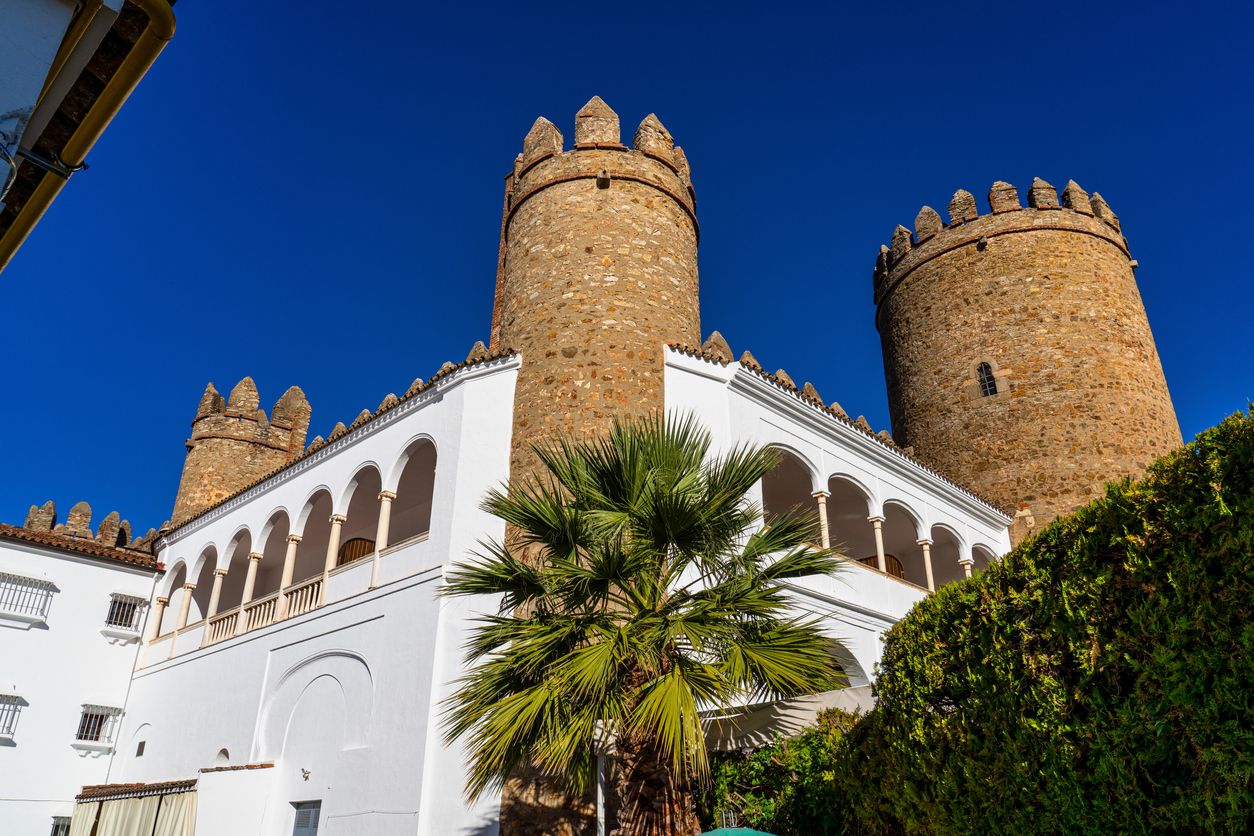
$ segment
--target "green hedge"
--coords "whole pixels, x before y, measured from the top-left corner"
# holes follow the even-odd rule
[[[1141,482],[1111,485],[1105,497],[1050,525],[973,580],[947,586],[923,602],[889,632],[876,689],[878,707],[818,760],[833,767],[833,795],[864,828],[939,833],[998,832],[1254,832],[1254,623],[1254,419],[1239,413],[1153,466]],[[779,828],[779,833],[851,832],[848,821],[838,830]],[[758,792],[783,797],[784,787],[763,785]]]

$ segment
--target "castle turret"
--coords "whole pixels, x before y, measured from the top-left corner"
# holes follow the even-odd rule
[[[1117,218],[1099,194],[1091,197],[1072,181],[1061,194],[1039,177],[1030,187],[1025,208],[1012,184],[997,182],[989,192],[990,213],[980,215],[971,193],[958,190],[949,206],[949,226],[928,206],[919,212],[914,232],[898,226],[888,247],[882,247],[873,277],[894,435],[901,445],[910,445],[948,475],[1018,515],[1013,535],[1018,541],[1031,529],[1100,495],[1106,482],[1140,474],[1153,459],[1181,445],[1180,431],[1133,271],[1135,266]]]
[[[199,404],[187,444],[187,454],[172,519],[175,524],[192,517],[302,454],[311,411],[303,392],[296,386],[289,388],[273,407],[270,417],[261,409],[257,389],[251,377],[246,377],[233,388],[227,400],[209,382]]]
[[[535,122],[507,179],[492,335],[492,349],[509,348],[522,353],[522,367],[516,389],[512,473],[531,466],[530,444],[557,431],[596,433],[608,426],[613,416],[650,413],[663,407],[663,346],[671,341],[699,344],[697,251],[698,235],[694,197],[686,159],[658,118],[650,113],[637,129],[631,149],[621,143],[618,115],[596,96],[576,114],[574,148],[566,151],[558,128],[542,117]]]

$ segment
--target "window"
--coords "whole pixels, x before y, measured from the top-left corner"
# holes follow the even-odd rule
[[[986,362],[981,362],[977,368],[977,372],[981,395],[985,397],[991,396],[998,393],[998,386],[990,364]]]
[[[83,710],[76,735],[76,741],[90,743],[111,744],[121,710],[117,708],[87,704],[83,706]]]
[[[8,694],[0,694],[0,738],[12,738],[15,733],[21,709],[26,703],[20,696]]]
[[[0,571],[0,615],[8,615],[17,620],[31,623],[44,621],[47,616],[55,587],[51,581]]]
[[[344,565],[372,554],[375,549],[375,541],[364,538],[352,538],[344,543],[341,547],[338,555],[337,566]]]
[[[292,836],[317,836],[320,813],[320,801],[294,803],[295,812]]]
[[[140,740],[137,745],[135,755],[136,758],[143,757],[146,747],[146,740]]]
[[[145,602],[142,598],[114,593],[111,597],[111,601],[106,618],[106,625],[128,631],[139,632],[139,627],[143,606]]]
[[[54,816],[52,819],[52,828],[49,836],[68,836],[70,829],[71,817],[65,816]]]

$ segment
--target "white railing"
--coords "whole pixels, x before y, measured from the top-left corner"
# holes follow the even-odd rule
[[[212,644],[229,638],[235,634],[240,612],[239,607],[228,612],[216,615],[208,621],[202,645]]]
[[[280,593],[276,592],[262,598],[251,602],[243,607],[244,627],[245,631],[255,630],[273,623],[277,614],[277,607]]]
[[[286,601],[286,608],[285,617],[289,618],[301,615],[319,606],[322,588],[322,576],[318,575],[288,587],[283,591]]]

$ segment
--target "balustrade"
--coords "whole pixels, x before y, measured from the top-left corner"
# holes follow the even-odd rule
[[[288,587],[284,591],[286,603],[286,617],[291,618],[302,614],[311,610],[320,604],[323,581],[323,577],[319,575]]]
[[[203,641],[204,645],[212,644],[229,638],[235,634],[240,612],[238,608],[216,616],[208,620]]]
[[[277,614],[279,593],[276,592],[251,602],[243,608],[244,626],[245,631],[255,630],[273,623]]]

